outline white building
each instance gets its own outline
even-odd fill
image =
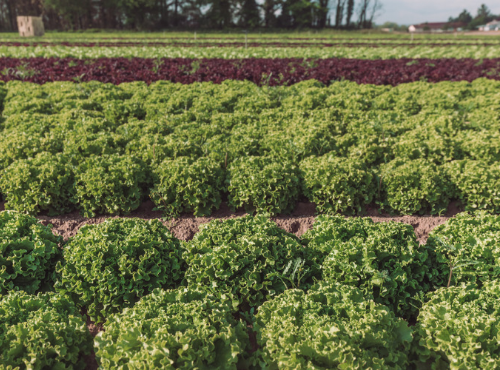
[[[496,31],[500,30],[500,20],[496,20],[492,21],[487,23],[488,24],[477,26],[477,29],[480,31]]]
[[[490,22],[485,25],[484,31],[490,31],[499,30],[500,28],[500,20],[495,20],[491,22]]]

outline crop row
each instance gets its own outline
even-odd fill
[[[27,46],[23,47],[11,46],[0,46],[0,56],[16,58],[48,57],[89,59],[104,58],[183,58],[198,59],[207,58],[236,59],[259,58],[317,58],[321,59],[340,58],[378,60],[376,59],[425,58],[435,59],[448,58],[461,59],[459,58],[483,59],[500,58],[500,49],[494,46],[488,47],[480,45],[459,45],[440,47],[426,45],[414,46],[410,42],[402,46],[395,45],[381,46],[376,48],[371,46],[361,46],[353,47],[349,46],[327,47],[316,46],[302,47],[287,46],[279,47],[272,46],[266,47],[258,46],[247,48],[233,46],[229,47],[189,47],[170,45],[172,46],[130,46],[126,47],[114,46],[97,46],[93,47],[53,45],[49,47],[43,46]]]
[[[459,46],[463,47],[470,46],[479,46],[486,47],[499,46],[499,43],[462,43],[458,45],[455,43],[430,43],[410,42],[402,43],[364,42],[351,43],[341,42],[331,42],[327,43],[319,42],[267,42],[263,41],[237,42],[197,42],[199,41],[185,42],[145,41],[141,42],[137,41],[116,41],[72,42],[68,41],[52,42],[48,42],[36,41],[32,42],[0,41],[0,46],[29,47],[37,47],[39,46],[46,47],[60,46],[73,47],[167,47],[175,46],[176,47],[259,47],[263,48],[272,47],[288,47],[292,48],[329,47],[370,47],[375,48],[391,46],[392,47],[402,47],[411,48],[424,46],[429,47],[442,47]]]
[[[321,213],[360,213],[368,205],[376,205],[381,209],[404,214],[423,213],[441,214],[453,199],[459,200],[466,209],[485,209],[500,213],[500,185],[499,81],[480,79],[471,82],[429,84],[421,82],[390,87],[340,82],[325,86],[316,81],[307,81],[288,87],[259,87],[249,82],[227,81],[221,84],[199,83],[188,85],[159,82],[148,85],[139,82],[117,85],[94,82],[77,84],[60,82],[41,85],[11,81],[2,89],[4,97],[0,141],[0,192],[6,200],[6,207],[32,213],[64,213],[76,208],[87,217],[102,213],[119,214],[130,212],[148,197],[169,217],[185,212],[206,215],[217,209],[226,195],[230,206],[274,214],[290,211],[301,197],[314,202]]]
[[[94,40],[113,41],[150,41],[193,42],[214,41],[221,42],[230,41],[241,41],[245,39],[258,42],[262,41],[291,42],[348,42],[352,43],[359,42],[402,42],[411,41],[411,34],[374,35],[360,34],[355,37],[349,37],[339,34],[332,34],[327,37],[315,34],[310,34],[304,33],[302,37],[297,37],[297,34],[270,33],[269,34],[235,33],[231,34],[223,33],[209,34],[197,32],[169,33],[100,33],[87,34],[77,33],[58,33],[48,32],[44,35],[43,40],[55,42],[64,41],[87,41],[90,39]],[[445,43],[494,43],[498,40],[485,34],[472,37],[468,36],[464,37],[455,35],[443,36],[424,34],[415,34],[413,38],[414,42]],[[16,33],[1,33],[0,40],[5,41],[26,41]]]
[[[149,83],[156,81],[169,81],[187,84],[198,82],[209,82],[220,83],[227,80],[245,80],[261,85],[289,85],[302,81],[314,79],[328,85],[333,81],[348,80],[362,84],[393,85],[418,81],[438,82],[443,81],[472,81],[481,77],[500,80],[500,59],[475,60],[471,59],[407,59],[385,60],[327,59],[204,59],[197,60],[187,59],[102,58],[94,60],[47,58],[30,58],[26,59],[0,58],[0,80],[6,81],[19,80],[43,84],[54,81],[67,81],[80,82],[95,81],[118,84],[125,82],[142,81]]]
[[[204,224],[190,242],[180,242],[157,220],[109,219],[98,225],[86,225],[65,243],[34,218],[9,211],[0,212],[0,355],[3,367],[14,368],[29,364],[34,368],[84,367],[85,356],[95,349],[97,360],[105,370],[139,363],[145,368],[185,369],[372,368],[406,369],[411,368],[496,368],[500,366],[497,337],[500,326],[500,311],[498,306],[500,259],[496,241],[500,238],[500,217],[483,213],[458,215],[432,231],[426,245],[419,245],[411,225],[392,222],[375,224],[370,218],[318,217],[311,230],[299,238],[280,229],[267,218],[249,216]],[[87,329],[81,311],[105,328],[93,340]]]

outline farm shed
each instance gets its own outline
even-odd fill
[[[17,22],[20,36],[25,37],[40,36],[44,36],[44,27],[43,22],[41,17],[25,16],[17,16]]]

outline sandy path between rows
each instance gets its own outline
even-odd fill
[[[219,209],[209,217],[195,217],[191,214],[185,214],[171,220],[162,220],[162,213],[158,211],[153,211],[154,206],[151,201],[144,201],[139,208],[125,217],[135,217],[143,219],[160,219],[178,239],[186,241],[191,240],[198,231],[200,225],[215,219],[224,219],[243,216],[245,212],[232,212],[224,202]],[[444,216],[417,215],[407,216],[396,216],[384,213],[380,213],[374,208],[368,208],[363,216],[370,217],[376,222],[396,221],[412,225],[420,243],[425,243],[429,233],[435,227],[442,224],[462,210],[457,207],[452,203]],[[77,211],[60,216],[53,216],[39,215],[38,219],[45,225],[52,224],[54,233],[63,236],[65,240],[75,235],[84,224],[98,224],[108,218],[117,216],[100,216],[92,218],[83,217]],[[281,215],[272,218],[281,228],[300,237],[304,233],[312,227],[315,219],[316,211],[313,203],[299,202],[293,212],[289,215]],[[4,208],[0,202],[0,211]]]

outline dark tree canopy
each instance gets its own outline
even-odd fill
[[[42,16],[46,30],[125,29],[138,30],[193,29],[218,29],[239,28],[249,30],[259,28],[283,28],[287,29],[308,28],[322,29],[326,27],[343,28],[365,28],[373,25],[370,7],[376,0],[352,0],[182,0],[12,0],[0,0],[0,31],[17,31],[16,17],[20,15]],[[354,14],[359,9],[363,9],[363,14],[359,18],[360,22],[353,22]]]

